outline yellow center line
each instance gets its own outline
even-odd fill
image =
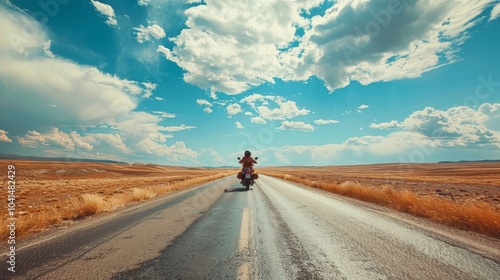
[[[239,252],[245,255],[249,253],[250,235],[253,230],[252,226],[251,211],[250,207],[244,207],[242,213],[241,224],[239,242]],[[239,268],[237,274],[237,280],[245,280],[249,279],[251,266],[249,261],[245,256],[245,261]]]
[[[240,233],[239,244],[239,252],[243,252],[243,251],[248,249],[249,245],[249,208],[247,207],[243,209],[241,223]]]

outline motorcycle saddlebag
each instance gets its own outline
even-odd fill
[[[242,179],[243,173],[240,171],[237,175],[238,180],[239,179]]]
[[[254,172],[253,175],[253,179],[255,179],[253,180],[258,179],[259,175],[258,177],[258,173]]]

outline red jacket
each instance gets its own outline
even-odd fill
[[[243,164],[243,169],[247,167],[248,167],[252,168],[254,163],[258,163],[250,156],[248,157],[244,157],[238,162],[241,164]]]

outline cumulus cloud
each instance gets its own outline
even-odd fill
[[[112,123],[113,127],[117,130],[125,134],[130,138],[134,140],[138,140],[142,138],[149,138],[157,140],[159,139],[163,142],[165,141],[165,137],[161,131],[166,131],[166,127],[159,125],[162,120],[160,116],[155,115],[145,112],[132,112],[118,119]]]
[[[280,127],[278,127],[278,129],[283,130],[291,130],[310,131],[314,131],[314,127],[312,125],[297,121],[283,121]]]
[[[141,97],[149,97],[156,88],[156,84],[135,82],[102,72],[95,67],[82,65],[47,54],[48,39],[44,30],[36,21],[15,8],[8,9],[0,4],[0,33],[22,36],[15,40],[16,44],[4,44],[5,40],[0,40],[0,58],[3,62],[0,66],[0,79],[9,83],[0,83],[0,94],[4,107],[0,112],[0,119],[7,119],[7,116],[24,112],[23,121],[7,127],[8,131],[16,131],[19,144],[47,151],[59,150],[73,153],[73,156],[93,157],[110,153],[105,151],[115,151],[117,155],[123,153],[132,154],[132,149],[126,144],[127,140],[132,144],[145,137],[154,137],[154,139],[165,139],[166,137],[159,128],[158,124],[162,119],[156,117],[150,127],[146,126],[141,129],[155,128],[150,132],[131,134],[126,130],[108,130],[97,133],[83,131],[83,137],[69,127],[90,128],[97,124],[108,124],[116,128],[123,119],[134,117],[131,112],[136,109]],[[29,26],[31,34],[23,33],[22,29]],[[65,131],[58,130],[60,126],[65,126]]]
[[[46,53],[47,47],[50,47],[50,41],[46,36],[46,34],[38,22],[35,21],[22,11],[17,9],[8,7],[0,4],[0,31],[2,34],[6,34],[0,41],[0,55],[4,56],[9,55],[20,55],[24,57],[27,57],[35,55],[47,55]],[[2,66],[6,64],[3,62]]]
[[[148,6],[150,4],[151,0],[138,0],[138,5],[141,6]]]
[[[153,154],[157,156],[161,156],[166,157],[165,161],[171,162],[178,163],[182,161],[187,161],[196,162],[197,152],[187,147],[185,143],[181,141],[176,142],[170,146],[163,144],[158,143],[150,139],[145,139],[140,141],[138,145],[142,150],[150,154]]]
[[[114,10],[110,5],[102,3],[97,1],[91,0],[91,2],[95,8],[97,12],[106,17],[107,17],[106,23],[109,25],[116,25],[118,24],[117,20],[115,16]]]
[[[267,82],[274,83],[273,77],[279,76],[281,67],[279,57],[280,49],[286,47],[295,40],[296,26],[307,24],[305,20],[300,15],[300,9],[317,5],[324,1],[283,1],[275,0],[237,1],[221,1],[210,0],[204,1],[205,5],[200,5],[189,8],[185,13],[187,17],[186,28],[176,37],[171,39],[175,45],[173,50],[163,47],[157,50],[165,54],[166,58],[176,63],[185,70],[184,80],[203,88],[209,89],[213,92],[223,92],[229,94],[237,94],[257,85]]]
[[[4,130],[0,129],[0,141],[5,142],[12,142],[12,140],[7,136],[8,132]]]
[[[237,128],[239,129],[243,129],[244,127],[241,123],[237,121],[238,122],[235,122]]]
[[[385,136],[372,136],[352,137],[339,144],[311,145],[285,146],[283,147],[269,147],[254,152],[266,156],[261,158],[272,165],[287,165],[291,164],[310,165],[357,164],[365,163],[369,160],[375,159],[378,162],[401,162],[401,155],[405,155],[421,147],[428,147],[428,151],[436,151],[436,146],[434,142],[421,134],[413,132],[396,132]]]
[[[273,0],[241,1],[224,1],[206,0],[203,4],[186,9],[186,28],[176,37],[171,39],[174,44],[172,50],[161,45],[157,50],[185,70],[184,80],[205,89],[230,94],[238,94],[263,83],[273,83],[275,78],[297,81],[304,81],[313,76],[319,77],[330,91],[348,86],[353,80],[365,85],[375,82],[419,77],[426,72],[459,60],[459,46],[468,39],[468,31],[482,19],[479,15],[496,0],[483,0],[473,1],[463,0],[451,2],[426,0],[410,1],[286,1]],[[311,9],[321,4],[330,6],[323,14],[310,14]],[[490,20],[498,17],[498,4],[492,10]]]
[[[251,120],[252,123],[264,124],[268,123],[261,117],[252,117]]]
[[[139,43],[143,43],[146,41],[151,41],[153,37],[157,39],[165,38],[166,34],[163,28],[156,24],[153,24],[153,25],[145,27],[142,25],[138,26],[140,27],[135,27],[134,30],[136,30],[136,38]]]
[[[203,165],[212,166],[221,166],[225,164],[225,160],[221,155],[220,157],[219,153],[212,148],[204,148],[206,149],[201,149],[197,156],[199,163]]]
[[[294,164],[298,162],[302,165],[360,164],[373,161],[380,162],[412,163],[431,162],[450,158],[454,160],[490,158],[494,159],[500,157],[500,103],[484,103],[476,110],[462,106],[453,107],[446,110],[439,110],[429,107],[411,114],[402,121],[394,121],[371,125],[372,128],[397,128],[396,131],[384,136],[376,136],[368,135],[350,138],[339,144],[329,144],[325,145],[270,147],[254,152],[265,156],[265,161],[272,165]],[[451,155],[449,148],[453,148]]]
[[[368,108],[369,108],[369,106],[364,104],[360,105],[357,109],[357,112],[360,113],[364,110]]]
[[[11,34],[24,34],[20,39],[16,39],[16,44],[5,43],[4,39],[0,41],[0,57],[3,62],[0,66],[0,79],[9,82],[0,84],[0,95],[14,94],[17,98],[3,98],[4,109],[0,113],[1,118],[19,112],[30,112],[25,118],[32,118],[32,123],[53,125],[62,124],[71,124],[80,125],[104,122],[108,120],[128,113],[136,108],[140,97],[151,93],[155,85],[147,83],[140,83],[104,73],[92,66],[80,65],[70,61],[56,57],[47,56],[43,48],[47,39],[43,28],[35,21],[17,9],[7,10],[2,7],[0,9],[0,33]],[[27,24],[32,32],[29,36],[22,30]],[[31,127],[24,127],[27,131]],[[15,102],[22,99],[24,102]],[[22,122],[26,125],[30,122]]]
[[[30,60],[20,58],[9,57],[4,58],[5,66],[0,68],[0,77],[9,80],[16,89],[17,98],[25,100],[22,104],[15,102],[10,103],[8,107],[12,110],[19,109],[23,111],[29,111],[43,119],[49,119],[53,121],[86,122],[94,122],[129,112],[136,108],[138,100],[136,96],[147,90],[143,88],[135,82],[122,79],[118,77],[103,73],[93,67],[79,65],[59,59],[45,58],[34,58]],[[59,109],[58,113],[41,104],[55,104]]]
[[[170,153],[175,154],[178,160],[185,151],[187,158],[197,154],[180,142],[167,144],[167,139],[174,137],[170,133],[196,128],[185,124],[177,125],[159,125],[167,119],[175,118],[175,114],[159,111],[149,113],[135,111],[142,98],[150,98],[157,85],[150,83],[140,83],[101,72],[95,67],[83,65],[49,54],[50,44],[43,27],[33,19],[17,8],[0,4],[0,33],[11,34],[14,41],[0,40],[0,80],[9,82],[0,83],[0,95],[4,109],[0,110],[0,119],[7,119],[7,116],[23,112],[23,121],[1,128],[11,132],[16,131],[16,138],[21,146],[36,148],[50,155],[66,155],[90,158],[101,158],[107,156],[122,160],[120,155],[127,154],[127,158],[150,153],[152,147],[156,148],[164,154]],[[22,30],[29,27],[30,35]],[[168,158],[163,162],[170,162]]]
[[[67,133],[61,131],[57,128],[54,128],[46,133],[41,133],[37,131],[33,130],[22,136],[18,137],[19,143],[23,146],[34,148],[42,146],[54,148],[57,148],[68,151],[72,151],[78,148],[81,148],[85,150],[94,150],[96,145],[107,144],[106,149],[112,148],[121,153],[131,153],[132,151],[126,146],[122,137],[117,134],[106,134],[100,133],[94,134],[90,134],[83,136],[74,131]]]
[[[237,114],[241,112],[242,112],[241,106],[239,104],[235,103],[228,106],[227,107],[227,112],[229,116],[232,116]]]
[[[259,94],[253,94],[244,98],[239,102],[249,104],[259,115],[262,118],[266,120],[284,120],[303,115],[308,115],[310,112],[310,110],[304,109],[299,109],[294,101],[287,100],[282,97],[278,96],[266,96]],[[270,102],[274,103],[279,107],[270,109]]]
[[[415,112],[412,114],[401,123],[401,127],[408,130],[418,132],[429,137],[434,137],[441,138],[449,144],[454,146],[459,145],[466,145],[472,143],[484,144],[489,143],[498,143],[498,140],[493,134],[485,125],[486,121],[489,119],[488,115],[464,106],[452,107],[446,111],[437,110],[428,106],[424,110]]]
[[[144,88],[144,94],[141,96],[144,98],[149,98],[153,95],[153,91],[156,89],[157,85],[158,84],[155,84],[147,82],[142,82],[144,83],[141,83]]]
[[[397,79],[418,77],[425,72],[456,61],[458,48],[468,37],[467,31],[478,22],[480,13],[492,2],[488,0],[471,2],[466,0],[458,2],[448,2],[422,0],[418,1],[368,1],[361,5],[356,1],[337,1],[324,15],[312,19],[312,29],[307,31],[301,44],[296,50],[302,53],[302,58],[291,62],[298,67],[304,67],[303,73],[308,71],[324,80],[327,87],[331,91],[348,85],[354,79],[364,85],[379,81],[387,81]]]
[[[500,3],[499,3],[495,5],[491,12],[491,15],[489,20],[491,21],[497,19],[499,16],[500,18]]]
[[[213,104],[208,101],[203,99],[197,99],[196,101],[198,105],[203,105],[211,107],[212,105]]]
[[[203,106],[208,106],[202,111],[208,114],[212,113],[214,111],[208,107],[212,107],[213,105],[213,104],[206,100],[202,99],[197,99],[196,101],[198,105]]]
[[[378,124],[374,123],[370,124],[370,128],[380,129],[384,129],[395,128],[400,127],[400,125],[398,121],[392,120],[392,121],[384,123],[380,123]]]
[[[477,144],[498,146],[500,141],[499,134],[500,126],[495,125],[500,116],[499,112],[500,104],[496,103],[495,104],[485,103],[475,110],[465,106],[452,107],[445,111],[427,107],[422,110],[414,112],[404,120],[400,122],[393,120],[389,122],[377,124],[373,123],[369,127],[380,129],[396,128],[417,133],[434,140],[439,141],[440,145],[451,146],[465,146],[473,144]]]

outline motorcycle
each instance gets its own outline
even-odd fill
[[[253,168],[249,167],[245,167],[242,172],[239,172],[237,178],[242,180],[241,183],[243,185],[246,187],[246,190],[249,190],[250,186],[254,184],[256,179],[258,178],[258,174],[254,172]],[[241,160],[240,156],[236,159]],[[256,160],[259,158],[257,157],[254,159]]]

